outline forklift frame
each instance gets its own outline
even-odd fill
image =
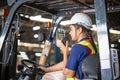
[[[95,9],[96,13],[95,11],[96,18],[97,30],[98,41],[99,45],[100,62],[101,72],[101,80],[113,80],[112,72],[111,61],[110,48],[109,37],[109,33],[107,25],[106,16],[106,0],[94,0]],[[11,24],[13,20],[14,16],[16,12],[20,7],[21,6],[25,3],[32,3],[36,0],[18,0],[16,1],[14,0],[13,5],[12,3],[11,8],[8,15],[4,25],[2,31],[0,38],[0,50],[1,52],[4,44],[5,44],[5,41],[8,35],[9,31],[11,27]],[[59,14],[60,15],[62,14],[63,15],[62,11],[61,13],[55,14],[57,15]],[[5,55],[6,55],[6,53],[2,53],[2,52],[0,54]],[[4,77],[9,75],[10,74],[6,74],[5,76],[4,74]],[[75,13],[75,12],[78,12],[76,11],[74,12],[74,10],[71,10]],[[0,79],[3,80],[3,78]],[[85,5],[84,3],[83,5]],[[3,65],[2,67],[4,67]],[[2,72],[1,74],[3,74]]]

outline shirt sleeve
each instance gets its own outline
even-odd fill
[[[68,58],[67,65],[66,63],[66,68],[71,70],[75,71],[74,77],[75,76],[77,78],[81,79],[85,76],[84,75],[82,71],[82,63],[85,58],[89,55],[90,51],[90,49],[86,46],[84,46],[79,44],[75,44],[71,49],[70,54]]]
[[[66,67],[67,68],[75,71],[77,67],[78,63],[78,52],[76,51],[77,49],[77,45],[74,45],[71,50],[70,53],[70,55],[69,55]]]
[[[67,65],[66,63],[66,68],[68,68],[68,69],[76,71],[80,63],[87,55],[86,53],[85,55],[85,51],[86,51],[84,47],[78,44],[75,44],[72,48],[70,52],[70,54],[68,58]]]

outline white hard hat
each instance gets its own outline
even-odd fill
[[[69,22],[69,24],[76,24],[83,25],[86,29],[90,29],[92,26],[92,22],[89,16],[83,13],[78,13],[74,14]]]

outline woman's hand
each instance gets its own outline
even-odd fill
[[[67,54],[68,56],[69,52],[68,41],[66,41],[66,45],[63,44],[62,40],[57,40],[57,46],[62,50],[63,54]]]
[[[42,66],[37,67],[39,68],[46,72],[46,67]]]
[[[65,46],[62,41],[63,40],[57,39],[57,44],[56,42],[57,47],[61,48]]]
[[[63,53],[69,55],[69,52],[68,41],[66,41],[66,45],[67,46],[63,47],[62,51],[63,49]]]

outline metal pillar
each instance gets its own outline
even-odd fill
[[[9,37],[10,39],[10,33],[6,40],[4,47],[2,52],[4,53],[2,56],[2,63],[7,63],[5,62],[9,63],[7,62],[8,60],[8,58],[10,50],[11,47]],[[9,79],[9,75],[5,76],[7,77],[4,76],[6,73],[6,71],[8,71],[7,73],[10,73],[9,72],[9,67],[8,69],[8,64],[3,64],[1,66],[1,70],[0,74],[1,72],[0,79],[1,80],[8,80]]]
[[[100,58],[101,72],[101,80],[113,80],[112,73],[111,63],[110,52],[109,34],[108,31],[109,33],[107,25],[106,12],[106,2],[105,1],[107,0],[94,0],[95,5],[95,9],[96,13],[95,11],[96,18],[97,32],[98,38],[99,50]]]

